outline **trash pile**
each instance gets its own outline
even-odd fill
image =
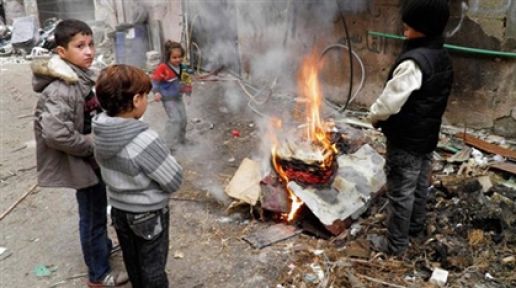
[[[0,56],[7,57],[5,56],[18,55],[27,56],[29,59],[35,56],[40,56],[44,54],[48,54],[55,46],[54,32],[56,27],[60,20],[54,17],[46,20],[40,28],[36,17],[32,15],[15,18],[12,26],[6,25],[0,22]]]
[[[390,257],[372,250],[369,242],[373,235],[385,233],[385,209],[387,202],[386,196],[378,197],[364,214],[343,233],[327,241],[302,239],[289,249],[294,257],[279,280],[279,287],[477,287],[516,287],[516,281],[516,198],[515,157],[514,143],[498,136],[466,133],[454,127],[444,127],[438,148],[434,154],[433,180],[427,205],[427,225],[425,233],[411,240],[409,249],[400,257]]]
[[[233,206],[244,204],[252,205],[263,221],[270,220],[288,223],[301,228],[306,232],[325,238],[342,233],[349,225],[353,219],[357,219],[365,210],[385,182],[383,168],[385,161],[367,142],[367,138],[361,130],[343,125],[330,132],[332,140],[329,146],[334,145],[336,154],[324,153],[319,155],[316,147],[304,145],[300,141],[290,142],[279,148],[277,155],[273,148],[270,156],[269,165],[274,168],[264,177],[261,171],[260,163],[246,158],[242,163],[225,189],[226,193],[235,200]],[[331,159],[324,166],[323,163],[327,158]]]
[[[45,58],[49,58],[54,48],[56,48],[54,33],[57,26],[61,20],[55,17],[48,18],[41,24],[41,29],[35,15],[19,17],[14,19],[13,25],[6,25],[0,21],[0,64],[14,64],[27,63],[34,59]],[[99,70],[114,62],[113,49],[113,40],[107,34],[107,28],[100,23],[92,28],[96,42],[97,55],[91,68]]]

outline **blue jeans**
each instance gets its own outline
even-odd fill
[[[79,225],[80,239],[84,260],[88,268],[88,274],[90,282],[97,282],[103,279],[110,270],[109,259],[112,243],[107,234],[107,201],[105,184],[100,179],[99,183],[93,186],[77,190],[76,194],[79,210]]]
[[[160,210],[141,213],[133,213],[121,210],[113,207],[111,212],[112,222],[115,228],[123,254],[123,259],[133,288],[165,288],[169,287],[165,269],[167,261],[169,240],[169,215],[168,208],[164,208]]]
[[[409,234],[416,234],[424,229],[426,217],[426,209],[427,189],[429,186],[429,175],[431,168],[432,153],[420,154],[407,151],[396,147],[392,147],[388,145],[387,150],[386,164],[387,172],[387,185],[389,202],[388,211],[389,216],[387,224],[388,236],[388,248],[391,253],[398,254],[402,252],[409,245]]]

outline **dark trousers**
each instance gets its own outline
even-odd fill
[[[113,207],[111,213],[112,221],[116,231],[118,239],[122,249],[124,262],[133,288],[168,288],[168,281],[165,269],[167,260],[169,240],[169,213],[167,208],[156,211],[136,214],[117,209]]]
[[[82,189],[77,190],[76,195],[79,211],[79,227],[80,239],[84,260],[88,268],[88,274],[90,282],[97,282],[103,279],[110,270],[109,259],[112,243],[107,234],[107,206],[106,189],[105,184],[101,181],[96,185]]]
[[[411,152],[388,145],[387,150],[386,166],[387,170],[387,195],[389,199],[388,213],[389,215],[387,227],[388,231],[388,248],[393,254],[397,254],[403,251],[409,245],[409,234],[417,234],[425,228],[427,190],[429,186],[429,174],[431,170],[432,153],[420,154]]]

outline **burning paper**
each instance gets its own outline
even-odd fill
[[[333,225],[335,221],[347,219],[349,217],[355,218],[365,211],[367,204],[372,194],[378,191],[385,183],[385,175],[383,171],[384,160],[376,151],[366,144],[354,154],[348,155],[342,155],[338,157],[339,167],[337,175],[329,188],[319,189],[311,187],[304,187],[291,180],[286,187],[302,200],[312,212],[324,225],[328,226]]]

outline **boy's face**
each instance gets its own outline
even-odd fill
[[[74,35],[71,40],[66,47],[58,46],[57,51],[61,58],[66,60],[71,63],[81,68],[86,69],[90,67],[92,63],[95,56],[95,48],[93,40],[91,35],[87,35],[79,33]]]
[[[404,35],[407,39],[413,39],[425,37],[425,34],[422,33],[416,30],[408,25],[404,23],[403,25]]]
[[[177,48],[171,50],[169,62],[174,66],[178,66],[181,64],[182,56],[181,49]]]

